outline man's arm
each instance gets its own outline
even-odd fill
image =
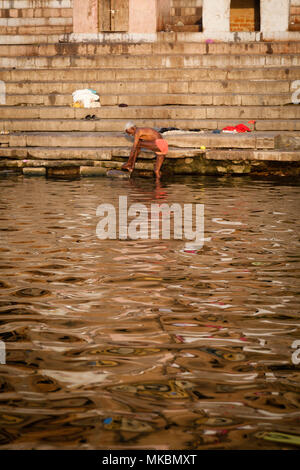
[[[134,142],[130,155],[130,157],[133,156],[133,155],[135,152],[139,142],[141,133],[140,130],[137,130],[134,137]]]

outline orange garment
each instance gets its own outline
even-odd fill
[[[166,155],[168,152],[168,144],[166,140],[164,139],[157,139],[155,142],[157,147],[158,147],[162,154]]]

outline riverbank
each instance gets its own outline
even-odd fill
[[[299,175],[300,145],[297,136],[300,130],[299,82],[300,74],[300,40],[271,42],[253,41],[217,42],[216,40],[195,42],[194,36],[185,35],[180,42],[174,35],[163,35],[164,40],[150,43],[115,42],[92,42],[44,44],[7,44],[0,47],[0,75],[5,101],[0,107],[0,166],[4,169],[14,169],[25,174],[76,176],[105,175],[108,168],[119,168],[128,157],[132,143],[124,134],[124,126],[129,120],[138,126],[181,129],[184,133],[163,135],[169,141],[170,152],[163,166],[163,174],[254,174]],[[76,89],[94,89],[100,98],[100,108],[74,108],[72,94]],[[136,174],[153,177],[154,154],[146,152],[141,154],[136,167]],[[252,132],[241,135],[217,133],[226,126],[248,125]],[[189,132],[196,129],[202,132]]]
[[[277,133],[267,132],[249,132],[242,134],[236,134],[205,132],[185,132],[171,131],[163,134],[171,148],[162,168],[163,175],[182,174],[216,175],[229,174],[247,174],[289,176],[300,176],[300,137],[294,132]],[[109,169],[121,167],[128,157],[132,143],[129,138],[122,133],[95,132],[91,133],[69,132],[62,132],[36,133],[30,132],[25,134],[19,133],[6,134],[0,136],[1,145],[0,150],[0,170],[10,169],[31,176],[104,176]],[[142,151],[137,161],[135,174],[152,177],[155,159],[155,153],[148,151]],[[47,140],[47,147],[42,145]]]

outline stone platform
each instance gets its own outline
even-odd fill
[[[281,176],[300,176],[300,138],[292,132],[283,134],[271,133],[253,132],[245,134],[214,134],[210,132],[165,132],[164,137],[169,142],[170,150],[162,168],[163,175],[182,174],[210,174],[219,175],[230,174],[234,175],[249,174],[269,174]],[[122,133],[104,132],[85,133],[77,132],[29,132],[25,134],[17,133],[0,136],[0,170],[12,169],[23,174],[33,176],[104,176],[109,168],[119,169],[128,158],[132,143],[130,139]],[[136,163],[136,169],[134,174],[142,176],[153,176],[155,153],[148,151],[142,151]]]

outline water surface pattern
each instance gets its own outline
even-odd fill
[[[5,175],[0,178],[0,338],[6,347],[6,364],[0,364],[0,449],[271,449],[297,449],[300,441],[299,418],[299,365],[295,364],[296,351],[292,346],[299,337],[299,183],[283,180],[257,180],[249,178],[180,177],[157,184],[153,181],[139,178],[124,182],[106,179],[56,180],[37,179]],[[98,205],[106,202],[117,206],[119,196],[127,196],[129,204],[142,203],[149,207],[153,203],[205,204],[205,244],[197,254],[184,252],[184,240],[99,240],[96,235]]]

